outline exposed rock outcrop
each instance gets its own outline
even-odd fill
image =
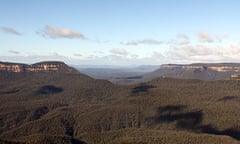
[[[230,72],[228,71],[234,72],[232,71],[236,72],[240,72],[240,64],[222,63],[224,64],[219,63],[217,64],[194,64],[186,65],[170,64],[166,64],[161,66],[161,68],[170,68],[168,69],[178,68],[188,70],[197,70],[195,69],[202,70],[208,70],[206,69],[213,70],[219,72]]]
[[[54,72],[71,73],[79,73],[78,71],[71,67],[70,67],[63,62],[53,61],[50,61],[46,62],[41,62],[30,65],[18,63],[12,63],[4,62],[0,62],[0,71],[13,72],[17,72],[15,73],[22,72]]]
[[[158,77],[170,77],[184,79],[198,79],[208,81],[220,80],[233,79],[239,79],[240,73],[240,63],[195,63],[193,64],[167,64],[163,65],[158,69],[152,72],[143,75],[143,81],[146,81],[151,80]]]

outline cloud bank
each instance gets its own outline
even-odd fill
[[[240,62],[240,45],[236,44],[235,45],[231,44],[232,45],[220,46],[216,46],[212,47],[205,45],[195,45],[180,47],[176,47],[172,49],[169,50],[166,54],[167,57],[170,58],[175,61],[185,63],[204,62]]]
[[[111,65],[129,65],[133,64],[137,65],[142,64],[158,64],[156,65],[167,63],[183,63],[226,62],[240,62],[240,43],[230,41],[222,42],[222,40],[226,39],[230,36],[227,33],[219,34],[218,35],[205,32],[199,32],[190,37],[183,33],[176,35],[171,39],[167,40],[144,39],[142,40],[128,41],[124,43],[122,42],[120,47],[110,49],[106,52],[96,51],[91,54],[86,55],[80,51],[67,56],[60,55],[57,53],[52,53],[48,55],[44,56],[40,55],[35,55],[21,56],[18,51],[9,50],[10,56],[1,57],[1,59],[16,60],[21,60],[19,61],[28,60],[34,61],[41,60],[59,60],[66,61],[70,63],[88,64]],[[52,26],[46,26],[41,32],[42,36],[53,38],[55,39],[60,38],[67,38],[71,39],[75,38],[80,39],[85,39],[84,35],[79,32],[74,31],[69,29],[63,29]],[[139,47],[139,49],[135,49],[131,50],[132,47],[127,47],[130,46],[146,45],[147,50],[148,49],[146,54],[141,51],[143,46]],[[150,45],[155,45],[153,50]],[[23,55],[23,52],[20,53]],[[195,39],[192,41],[190,40]]]
[[[40,55],[27,55],[23,56],[19,55],[5,56],[1,56],[1,60],[9,61],[9,60],[13,61],[26,62],[34,62],[46,60],[57,60],[64,61],[71,64],[78,64],[101,65],[141,65],[143,64],[148,65],[150,64],[157,65],[169,63],[180,63],[184,64],[195,63],[201,63],[232,62],[240,62],[240,44],[234,44],[218,46],[212,46],[201,44],[196,45],[178,45],[164,52],[153,51],[150,55],[141,56],[135,53],[130,52],[125,49],[121,48],[110,49],[109,54],[101,55],[103,56],[97,55],[88,55],[74,54],[73,57],[68,57],[61,55],[57,53],[52,53],[48,55],[44,56]]]
[[[77,53],[73,54],[75,57],[82,57],[84,55]]]

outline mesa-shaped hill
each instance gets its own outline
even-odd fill
[[[47,61],[45,62],[41,62],[30,65],[19,63],[18,63],[0,62],[0,71],[5,72],[14,72],[18,73],[25,72],[53,72],[70,73],[78,73],[78,71],[71,67],[70,67],[63,62],[53,61]]]
[[[158,69],[152,72],[148,73],[144,75],[143,76],[142,80],[147,81],[155,78],[162,77],[168,77],[186,79],[198,79],[208,81],[221,80],[232,79],[236,79],[239,77],[240,73],[240,63],[198,63],[194,64],[184,65],[173,64],[169,64],[163,65]]]
[[[89,121],[87,117],[81,116],[83,113],[87,113],[92,110],[97,109],[115,97],[120,97],[124,93],[124,89],[114,85],[108,81],[100,80],[96,80],[89,77],[78,72],[77,73],[52,71],[16,72],[9,72],[3,71],[0,75],[2,80],[0,82],[0,138],[5,140],[1,142],[16,142],[27,143],[32,141],[31,135],[37,134],[42,134],[51,137],[51,141],[57,141],[54,143],[59,143],[58,139],[62,136],[72,137],[77,132],[73,126],[76,123],[81,125],[81,121],[77,121],[82,119],[87,122]],[[17,140],[23,137],[27,137],[28,138]],[[60,66],[59,69],[63,69]]]
[[[9,76],[8,81],[0,81],[0,143],[33,143],[37,144],[44,143],[56,143],[77,144],[81,143],[94,144],[112,143],[117,144],[139,144],[180,143],[193,144],[231,143],[235,144],[240,143],[239,112],[240,91],[238,81],[233,80],[223,81],[213,81],[209,82],[197,80],[186,80],[170,78],[158,78],[148,82],[125,86],[116,85],[104,80],[96,80],[80,73],[61,73],[49,72],[23,73],[7,73]],[[18,77],[13,76],[22,74]]]

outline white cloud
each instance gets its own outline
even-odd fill
[[[77,53],[75,53],[74,56],[78,57],[82,57],[84,55]]]
[[[59,28],[54,26],[46,25],[42,31],[38,32],[36,32],[44,37],[48,36],[49,37],[54,39],[58,38],[62,38],[75,39],[73,38],[81,39],[85,39],[85,37],[82,33],[75,31],[65,28]]]
[[[214,42],[214,37],[208,33],[206,32],[199,32],[196,34],[199,41],[205,43],[210,43]]]
[[[112,54],[121,55],[126,55],[129,53],[123,48],[113,48],[115,49],[111,49],[110,51]]]
[[[22,35],[22,34],[13,28],[7,27],[2,27],[2,31],[9,34],[18,35],[18,36]]]
[[[206,32],[200,32],[196,33],[196,34],[199,41],[200,42],[206,43],[221,42],[225,39],[229,38],[229,34],[228,33],[216,34],[210,34]]]
[[[121,44],[130,46],[131,45],[136,46],[141,44],[150,45],[158,45],[163,44],[163,41],[156,40],[152,39],[142,39],[144,40],[139,40],[124,42],[126,43],[122,42],[121,43]]]
[[[188,40],[189,38],[186,34],[180,33],[176,36],[176,37],[180,39]]]
[[[98,56],[93,54],[86,57],[88,59],[98,59],[100,57]]]
[[[220,34],[216,35],[216,39],[220,42],[221,42],[225,39],[229,38],[229,34],[227,33],[222,33],[224,34]]]
[[[190,43],[189,38],[186,34],[181,33],[176,36],[179,41],[178,44],[181,45],[188,45]]]
[[[175,39],[168,39],[170,40],[166,41],[166,44],[172,46],[174,46],[178,44],[178,41]]]
[[[140,56],[136,54],[132,54],[130,57],[134,59],[136,59]]]
[[[190,44],[190,41],[188,40],[181,40],[179,43],[179,45],[186,45]]]

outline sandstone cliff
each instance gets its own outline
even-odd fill
[[[152,72],[143,75],[143,81],[148,81],[158,77],[168,77],[184,79],[197,79],[207,81],[223,80],[230,79],[239,79],[240,73],[240,63],[195,63],[193,64],[185,64],[187,65],[181,64],[167,64],[163,65],[158,69]]]
[[[53,61],[49,61],[45,62],[41,62],[30,65],[18,63],[12,63],[4,62],[0,62],[0,71],[11,72],[17,72],[15,73],[24,72],[53,72],[70,73],[79,73],[78,71],[71,67],[70,67],[63,62]]]

